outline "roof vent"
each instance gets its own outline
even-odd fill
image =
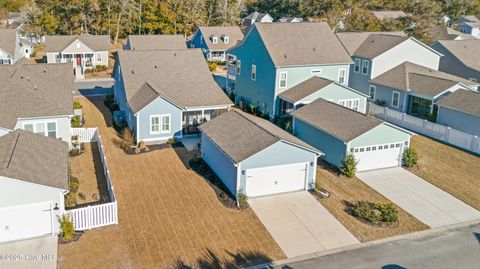
[[[34,86],[34,90],[37,90],[37,85],[35,84]]]
[[[175,56],[177,56],[175,52],[174,55]]]
[[[287,54],[285,54],[283,55],[286,60],[287,58]]]
[[[27,75],[27,80],[30,81],[29,75],[28,77]]]
[[[315,47],[311,50],[316,51],[316,48]]]
[[[43,69],[43,73],[46,73],[46,68],[44,67]]]
[[[134,74],[135,74],[134,70],[132,68],[131,73]]]
[[[154,65],[154,68],[157,69],[159,67],[156,65]]]

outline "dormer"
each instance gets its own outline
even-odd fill
[[[222,35],[222,39],[225,44],[228,44],[229,42],[229,36],[227,35]]]
[[[211,35],[210,38],[213,44],[217,44],[218,42],[218,37],[215,35]]]

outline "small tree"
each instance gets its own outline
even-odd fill
[[[209,62],[208,65],[210,71],[212,72],[216,70],[217,68],[217,63],[213,62]]]
[[[340,172],[344,175],[351,178],[352,177],[354,177],[356,173],[356,167],[358,163],[358,161],[356,161],[355,156],[354,157],[353,153],[348,153],[344,158],[341,163]]]
[[[240,209],[247,208],[248,208],[248,198],[246,194],[244,193],[243,189],[240,189],[237,194],[237,198]]]
[[[403,162],[404,166],[410,168],[416,165],[419,158],[419,157],[415,149],[411,147],[410,147],[404,151],[403,156]]]
[[[73,223],[68,217],[64,215],[62,218],[59,218],[60,227],[61,231],[61,235],[64,239],[68,239],[72,238],[75,234],[74,224]]]

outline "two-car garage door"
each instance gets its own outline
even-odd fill
[[[277,166],[273,166],[246,170],[246,196],[252,197],[273,194],[299,190],[305,189],[308,169],[307,163],[296,163],[298,164],[293,164]]]
[[[357,171],[362,171],[378,169],[401,166],[402,155],[403,149],[403,143],[388,143],[390,144],[375,145],[363,147],[355,148],[353,150],[355,158],[358,162],[357,167]]]

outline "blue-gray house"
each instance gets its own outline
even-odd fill
[[[201,151],[203,159],[223,182],[233,196],[237,197],[238,193],[242,192],[249,197],[259,196],[294,191],[310,189],[315,184],[317,158],[321,152],[266,120],[238,110],[232,110],[200,126],[202,137]]]
[[[114,71],[115,84],[114,89],[115,99],[119,106],[122,117],[134,132],[137,142],[143,141],[148,142],[163,142],[173,137],[181,138],[182,136],[197,133],[197,126],[204,122],[212,119],[229,109],[231,102],[215,82],[203,58],[201,51],[197,49],[145,51],[134,50],[118,52],[116,64]]]
[[[202,51],[207,61],[217,61],[224,62],[227,60],[227,56],[226,51],[240,42],[243,38],[243,34],[239,26],[204,26],[202,27],[198,27],[196,31],[191,39],[188,43],[190,48],[200,48]]]
[[[391,167],[402,166],[402,155],[404,150],[408,148],[411,134],[407,131],[400,128],[377,119],[322,99],[317,100],[293,112],[292,111],[294,135],[323,152],[322,158],[335,166],[340,167],[343,158],[350,152],[354,154],[355,158],[358,162],[357,167],[357,171],[361,171]]]
[[[255,23],[247,32],[242,42],[227,51],[231,60],[229,64],[237,67],[228,70],[234,70],[235,82],[234,90],[229,87],[228,91],[233,91],[235,95],[235,103],[244,106],[255,106],[262,112],[268,114],[272,117],[279,115],[281,110],[279,94],[304,81],[314,76],[319,76],[339,83],[343,85],[348,85],[349,67],[352,61],[347,52],[326,23]]]
[[[448,96],[437,102],[438,108],[437,123],[474,135],[480,136],[480,93],[472,91],[458,90]]]

